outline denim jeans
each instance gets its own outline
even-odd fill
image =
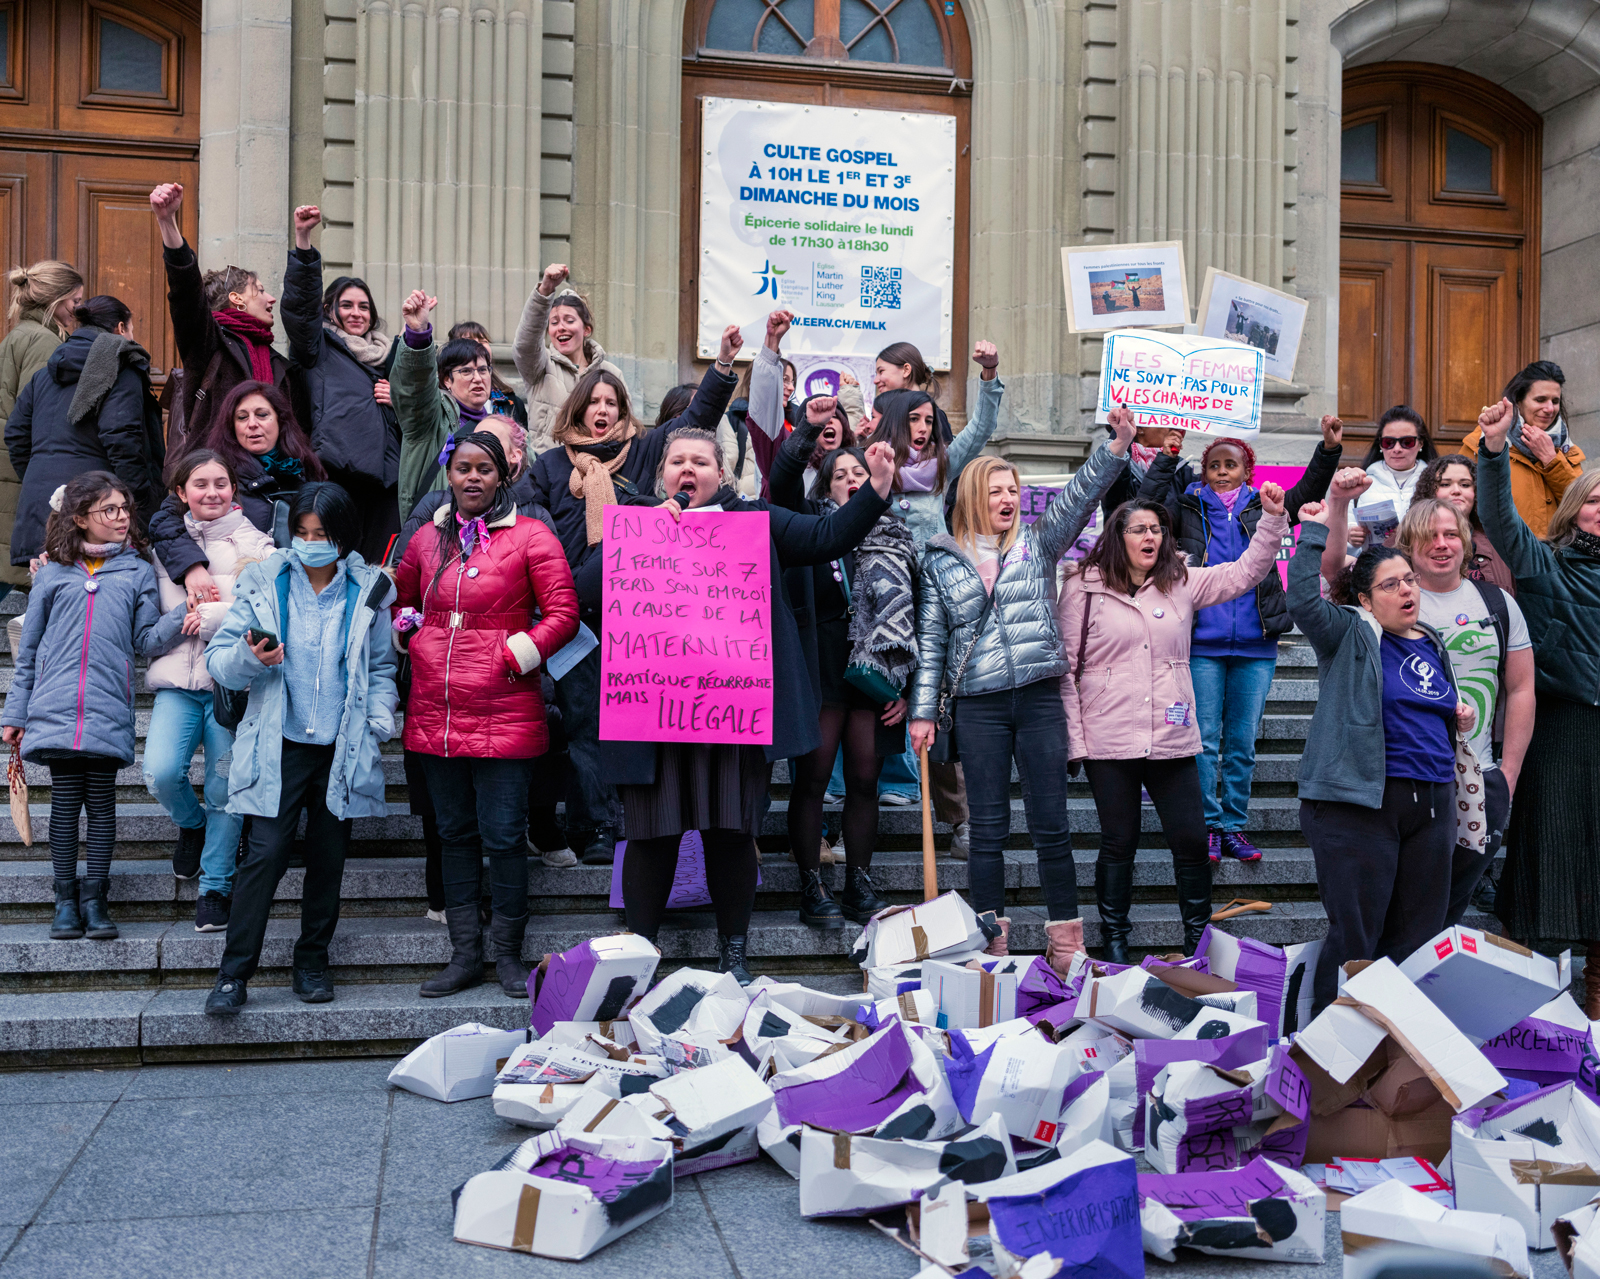
[[[526,844],[529,778],[534,760],[527,758],[445,757],[423,753],[421,761],[426,773],[441,840],[444,896],[447,909],[479,902],[482,859],[487,855],[490,867],[493,912],[509,919],[520,919],[528,914],[528,849]]]
[[[227,812],[228,778],[223,766],[230,757],[235,734],[219,725],[212,714],[212,692],[165,688],[157,691],[145,745],[143,768],[146,787],[179,826],[190,830],[204,825],[206,832],[200,867],[199,893],[214,891],[228,897],[231,893],[243,817]],[[197,799],[188,775],[193,755],[203,743],[205,751],[204,808]]]
[[[1255,761],[1257,732],[1275,670],[1275,658],[1212,657],[1192,656],[1190,664],[1202,750],[1197,759],[1205,822],[1208,829],[1242,832],[1247,826],[1249,797]],[[1221,796],[1217,796],[1220,746]]]
[[[965,774],[970,821],[969,879],[974,910],[1004,912],[1004,851],[1011,828],[1010,777],[1013,757],[1021,778],[1027,822],[1037,854],[1041,887],[1052,921],[1078,918],[1078,901],[1066,797],[1068,756],[1067,725],[1057,679],[1039,680],[1016,689],[955,698],[955,742]]]

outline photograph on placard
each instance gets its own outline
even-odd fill
[[[1303,299],[1213,267],[1207,269],[1196,318],[1201,336],[1224,338],[1252,346],[1264,352],[1266,376],[1275,380],[1291,381],[1310,303]]]
[[[1181,326],[1190,323],[1189,297],[1181,241],[1115,245],[1088,245],[1064,247],[1061,251],[1070,332],[1093,332],[1121,328],[1151,326]]]

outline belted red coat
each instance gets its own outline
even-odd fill
[[[448,502],[436,513],[433,525],[413,536],[396,571],[397,604],[423,613],[423,626],[412,632],[408,649],[413,671],[402,740],[406,749],[439,756],[529,758],[548,749],[546,714],[538,671],[545,661],[577,635],[578,607],[572,577],[561,544],[543,523],[512,511],[489,524],[489,545],[478,544],[467,559],[451,554],[442,574],[439,529],[451,516]]]

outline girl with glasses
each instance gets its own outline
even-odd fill
[[[1329,601],[1320,595],[1320,560],[1329,534],[1323,502],[1301,507],[1302,533],[1289,573],[1290,615],[1312,644],[1318,656],[1319,694],[1299,771],[1300,825],[1312,850],[1329,926],[1314,978],[1314,1012],[1319,1012],[1336,997],[1340,967],[1348,960],[1403,959],[1442,929],[1448,909],[1456,832],[1456,733],[1470,734],[1476,715],[1459,695],[1449,655],[1439,633],[1421,621],[1418,576],[1404,553],[1394,547],[1370,546],[1336,576]]]

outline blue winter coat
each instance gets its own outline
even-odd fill
[[[186,607],[179,605],[163,616],[154,567],[130,549],[108,557],[92,577],[81,564],[47,563],[36,576],[29,600],[13,680],[4,708],[3,725],[24,727],[23,758],[43,762],[60,753],[92,754],[130,765],[135,758],[134,655],[157,656],[179,644]]]
[[[279,550],[264,561],[247,566],[237,579],[233,606],[205,652],[206,665],[214,681],[230,689],[251,689],[246,713],[237,730],[230,769],[228,811],[239,814],[277,817],[281,796],[281,760],[286,697],[283,665],[264,666],[249,648],[244,633],[252,627],[283,637],[291,631],[279,614],[278,576],[289,571],[288,552]],[[392,643],[389,608],[396,594],[392,583],[354,551],[345,561],[347,575],[357,583],[356,611],[351,620],[345,654],[347,686],[325,803],[335,819],[386,815],[387,805],[379,745],[396,733],[396,659]],[[383,587],[373,604],[373,586],[381,582]]]

